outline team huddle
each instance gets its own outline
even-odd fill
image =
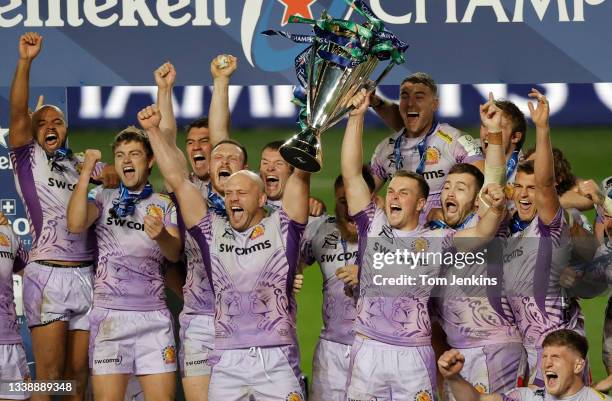
[[[32,246],[26,255],[3,215],[0,228],[0,382],[30,379],[13,303],[12,272],[23,272],[25,311],[32,338],[37,380],[73,380],[77,388],[73,400],[120,401],[138,396],[150,401],[175,400],[177,369],[187,401],[372,401],[430,401],[438,399],[463,401],[610,400],[604,393],[612,389],[612,308],[609,301],[603,336],[607,379],[591,384],[584,324],[578,300],[606,293],[612,282],[612,176],[601,185],[574,176],[562,152],[551,145],[547,97],[533,88],[528,106],[535,129],[535,150],[523,150],[528,128],[525,117],[516,104],[492,96],[480,108],[480,142],[435,118],[438,102],[437,84],[427,73],[413,73],[400,84],[400,104],[391,103],[364,88],[354,93],[341,147],[341,170],[334,184],[335,216],[328,215],[322,202],[310,196],[310,174],[292,167],[280,155],[281,140],[263,146],[258,173],[247,169],[247,149],[230,137],[229,82],[238,60],[223,54],[210,63],[214,87],[208,116],[187,126],[185,148],[179,149],[172,97],[177,70],[167,62],[154,71],[158,101],[137,113],[138,124],[118,132],[112,145],[114,165],[102,163],[102,149],[88,149],[79,155],[68,148],[66,119],[59,108],[50,104],[28,110],[30,66],[41,50],[42,36],[28,32],[20,38],[18,63],[11,87],[9,141],[16,185],[31,224]],[[434,284],[380,286],[376,251],[389,254],[391,249],[449,253],[476,252],[500,243],[498,254],[460,268],[473,274],[499,279],[496,293],[479,286],[476,294]],[[312,384],[309,390],[301,373],[296,323],[298,308],[295,296],[303,284],[303,269],[318,262],[323,276],[323,326],[313,360]],[[364,114],[371,108],[395,133],[380,143],[366,166],[363,153]],[[166,304],[165,288],[170,288],[184,300],[177,345],[172,317]],[[455,266],[439,262],[418,263],[420,273],[440,280],[455,275]],[[33,392],[11,393],[0,387],[0,399],[51,399],[49,395]],[[165,188],[153,188],[148,180],[154,163],[160,168]],[[595,208],[598,214],[593,226],[581,212]]]

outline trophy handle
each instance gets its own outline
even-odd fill
[[[361,84],[358,88],[355,93],[364,88],[366,88],[369,90],[375,89],[380,83],[388,74],[392,69],[395,64],[392,60],[374,82],[368,81]],[[347,106],[337,115],[344,115],[352,110],[354,106]]]

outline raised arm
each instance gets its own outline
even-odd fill
[[[310,179],[311,174],[296,168],[287,181],[282,200],[282,208],[290,219],[299,223],[304,224],[308,223],[309,207]]]
[[[396,103],[387,101],[373,92],[369,97],[370,105],[387,126],[396,132],[404,128],[404,123],[402,119],[400,114],[399,107]]]
[[[211,144],[214,146],[221,141],[230,138],[230,122],[229,99],[228,95],[230,78],[237,67],[237,60],[234,56],[228,55],[218,55],[211,63],[210,67],[213,80],[213,90],[209,113],[209,127]]]
[[[438,368],[445,380],[449,385],[454,396],[457,401],[503,401],[503,397],[498,394],[484,394],[479,392],[459,374],[462,369],[465,362],[464,356],[458,350],[452,349],[443,354],[438,361]]]
[[[159,125],[161,118],[159,111],[156,105],[152,105],[142,110],[138,113],[138,120],[142,127],[147,133],[159,168],[166,182],[175,195],[179,204],[182,217],[188,229],[196,225],[207,214],[207,205],[202,195],[194,185],[189,181],[188,176],[185,157],[175,144],[170,145],[163,138]]]
[[[461,251],[468,251],[478,249],[485,245],[493,239],[499,231],[499,227],[505,215],[506,205],[506,200],[502,185],[491,183],[486,186],[481,193],[482,201],[488,205],[487,211],[482,215],[478,223],[475,227],[459,231],[454,235],[454,244],[457,249]]]
[[[549,116],[549,106],[546,97],[534,88],[527,96],[537,99],[537,108],[530,102],[528,102],[531,117],[536,127],[536,146],[534,166],[535,174],[535,202],[539,218],[547,225],[551,223],[561,206],[557,193],[554,169],[554,162],[550,137]]]
[[[92,226],[99,216],[99,211],[95,204],[88,201],[88,187],[89,181],[96,164],[101,158],[101,151],[89,149],[85,153],[85,157],[78,181],[74,190],[70,198],[67,210],[67,222],[68,230],[73,233],[82,233]]]
[[[28,109],[29,91],[29,79],[30,69],[32,62],[40,52],[42,44],[42,37],[38,33],[28,32],[20,37],[19,42],[19,58],[10,91],[10,112],[9,135],[9,143],[11,148],[16,148],[27,144],[32,138],[32,131],[30,114]]]
[[[484,173],[485,178],[482,190],[490,183],[496,183],[500,185],[504,185],[506,181],[506,163],[502,141],[502,131],[501,122],[502,112],[499,108],[495,106],[495,100],[492,93],[489,93],[488,101],[484,104],[480,106],[480,112],[481,124],[486,133],[485,139],[487,151],[486,150]],[[479,207],[478,212],[479,216],[483,216],[490,205],[483,202],[481,193],[479,196]]]
[[[354,109],[350,112],[342,144],[341,153],[341,170],[348,204],[349,214],[354,215],[366,208],[372,198],[367,184],[362,175],[363,157],[363,147],[362,140],[364,121],[364,116],[369,106],[369,97],[365,89],[361,89],[351,100]]]
[[[168,144],[176,144],[177,127],[174,113],[172,100],[173,96],[173,89],[176,78],[176,71],[174,67],[170,62],[166,62],[154,71],[154,76],[157,87],[157,102],[162,118],[159,127],[163,135],[163,138],[167,140]]]

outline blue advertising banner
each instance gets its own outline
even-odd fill
[[[293,59],[306,45],[259,34],[269,28],[303,34],[311,32],[309,25],[287,24],[289,15],[296,14],[308,18],[319,18],[324,8],[334,17],[362,21],[346,0],[156,0],[0,0],[0,40],[4,62],[0,66],[0,74],[6,81],[12,74],[16,60],[18,37],[26,31],[38,31],[44,36],[44,46],[32,74],[32,83],[37,86],[128,85],[148,85],[151,81],[151,71],[166,60],[173,61],[179,73],[177,82],[182,85],[210,84],[209,63],[217,54],[226,53],[238,56],[240,66],[233,81],[238,84],[294,84]],[[609,22],[612,16],[612,2],[604,0],[458,0],[426,1],[368,0],[370,8],[399,38],[410,44],[406,56],[407,62],[393,70],[385,83],[396,83],[412,71],[428,71],[441,83],[492,83],[561,82],[587,83],[612,81],[612,52],[606,51],[612,38]]]
[[[516,103],[528,117],[527,96],[531,87],[537,87],[548,97],[551,110],[551,124],[556,125],[609,125],[612,120],[612,83],[593,84],[555,84],[521,85],[491,84],[466,85],[446,84],[439,87],[440,104],[438,112],[439,119],[458,127],[466,127],[480,124],[478,106],[483,103],[491,90],[497,98],[506,98]],[[156,88],[151,86],[139,87],[116,86],[112,87],[96,87],[68,88],[69,112],[72,127],[93,128],[123,128],[128,125],[136,124],[136,112],[155,101]],[[296,119],[297,109],[290,101],[293,95],[291,85],[261,86],[229,86],[229,104],[232,111],[232,127],[243,129],[262,127],[276,127],[297,130]],[[194,119],[207,114],[211,95],[211,88],[202,86],[175,87],[174,108],[179,126],[184,126]],[[380,86],[378,94],[394,101],[399,98],[398,86]],[[382,126],[382,121],[371,112],[367,116],[367,126]]]

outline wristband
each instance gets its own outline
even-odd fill
[[[502,145],[502,132],[500,131],[498,132],[488,132],[487,138],[487,142],[490,144],[497,145]]]

